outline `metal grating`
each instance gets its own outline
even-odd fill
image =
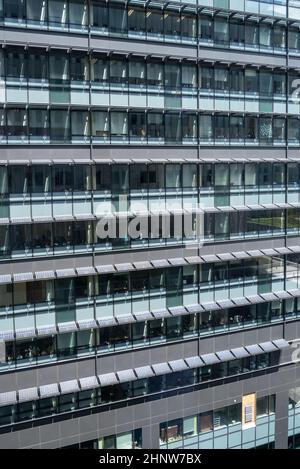
[[[64,394],[75,392],[78,392],[79,390],[79,385],[77,380],[70,380],[68,381],[61,382],[59,383],[60,385],[61,393]]]
[[[129,263],[122,263],[120,264],[115,264],[115,267],[118,272],[123,272],[134,270],[134,268],[133,264]]]
[[[57,333],[57,331],[56,326],[52,325],[44,325],[46,326],[41,326],[37,328],[37,332],[38,336],[40,336],[53,335]]]
[[[161,259],[157,260],[153,260],[151,261],[152,265],[156,268],[169,267],[170,265],[166,259]]]
[[[188,366],[183,359],[179,359],[177,360],[170,361],[168,362],[173,372],[175,372],[182,371],[188,369]]]
[[[118,324],[127,324],[135,322],[135,321],[134,317],[130,314],[128,315],[122,315],[116,316],[116,321],[117,319]]]
[[[203,307],[199,304],[195,304],[191,305],[187,305],[186,308],[189,313],[194,314],[200,312],[204,311],[203,310]]]
[[[137,378],[135,374],[133,369],[130,369],[126,370],[118,371],[117,374],[118,378],[121,384],[122,383],[137,380]]]
[[[72,332],[77,331],[77,326],[75,322],[76,321],[69,321],[71,322],[67,322],[58,324],[58,328],[59,332]]]
[[[93,329],[97,327],[97,324],[95,320],[93,319],[89,319],[91,320],[81,320],[77,322],[80,331],[81,330]]]
[[[58,269],[60,270],[56,270],[56,274],[58,278],[62,278],[75,277],[76,275],[75,270],[73,269]]]
[[[91,376],[89,377],[82,378],[78,381],[80,382],[80,386],[82,390],[86,390],[95,388],[99,387],[99,383],[96,376]]]
[[[60,394],[57,382],[53,384],[50,384],[41,386],[40,385],[39,390],[41,398],[53,397],[56,396]]]
[[[19,273],[13,274],[14,281],[17,282],[22,282],[33,281],[33,273],[31,272],[27,272],[25,273]]]
[[[168,364],[169,363],[158,363],[153,365],[152,366],[152,367],[155,373],[155,375],[161,375],[171,373],[172,370],[171,369]]]
[[[205,364],[206,365],[212,365],[220,362],[220,360],[215,353],[208,353],[210,354],[205,354],[200,356],[203,361]]]
[[[55,274],[54,271],[48,270],[50,271],[40,271],[35,273],[35,276],[37,280],[51,279],[55,278]]]
[[[0,394],[0,406],[4,406],[16,404],[17,402],[17,395],[16,391],[8,391],[10,392],[5,392]]]
[[[36,387],[31,387],[33,388],[22,389],[18,391],[18,398],[19,402],[26,402],[33,401],[39,399],[38,390],[38,388]]]
[[[115,373],[106,373],[108,374],[98,375],[98,376],[100,383],[101,386],[103,387],[116,384],[119,382]]]
[[[147,311],[143,312],[138,312],[134,313],[134,315],[136,319],[137,322],[150,320],[154,318],[153,317],[151,313]]]
[[[181,266],[186,264],[186,262],[184,258],[169,258],[168,260],[171,265],[174,266]]]
[[[208,302],[206,303],[202,303],[202,306],[205,311],[219,310],[220,308],[220,307],[217,303],[213,302]]]
[[[265,352],[269,353],[274,351],[278,349],[277,348],[272,342],[262,342],[264,343],[260,343],[259,345],[264,351]]]
[[[244,347],[241,347],[237,348],[231,349],[231,351],[236,358],[239,359],[249,357],[249,353],[247,351]]]
[[[216,352],[216,354],[221,361],[223,362],[230,361],[235,359],[235,356],[228,350],[224,350],[226,351]]]
[[[204,363],[199,356],[192,356],[194,357],[189,357],[185,359],[186,362],[190,368],[196,368],[201,367],[205,365]]]
[[[186,308],[182,306],[178,306],[176,307],[170,307],[169,310],[172,315],[175,316],[183,315],[187,313],[186,309],[184,309]]]
[[[152,313],[155,319],[159,319],[164,318],[170,316],[170,314],[168,310],[164,309],[159,309],[161,310],[153,310]]]
[[[25,328],[27,329],[22,329],[16,330],[16,338],[26,338],[35,337],[36,333],[36,332],[35,328]]]
[[[95,271],[94,267],[78,267],[76,269],[78,276],[84,276],[95,275],[96,271]]]
[[[152,366],[145,366],[141,367],[135,368],[135,372],[138,378],[138,379],[142,379],[154,376],[154,372],[151,367]]]
[[[276,346],[278,349],[282,349],[286,348],[290,346],[289,341],[288,343],[285,339],[281,338],[279,339],[273,340],[273,342]]]
[[[254,345],[245,346],[245,348],[249,353],[250,355],[255,356],[253,355],[258,355],[264,353],[264,351],[260,348],[258,344],[252,344]]]
[[[96,269],[99,274],[110,273],[116,272],[114,266],[110,264],[111,265],[102,265],[96,266]]]

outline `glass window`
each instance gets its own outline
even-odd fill
[[[145,33],[146,25],[146,23],[145,10],[141,8],[134,8],[130,7],[129,9],[128,7],[128,31],[139,33]]]
[[[213,413],[214,412],[211,411],[207,412],[200,414],[200,423],[199,427],[200,433],[201,433],[213,430]]]
[[[87,111],[72,111],[71,116],[71,125],[72,141],[81,141],[86,142],[89,140],[90,134],[90,113]]]
[[[197,34],[197,19],[196,15],[187,13],[188,12],[185,12],[181,14],[181,38],[187,40],[187,41],[195,39]]]
[[[164,15],[164,33],[166,36],[170,36],[174,41],[174,37],[180,38],[181,29],[180,14],[180,13],[169,10],[165,10]]]
[[[48,0],[49,25],[53,28],[62,29],[66,28],[69,20],[68,17],[68,2],[63,0]]]
[[[165,76],[164,74],[165,82],[165,88],[168,89],[179,89],[181,86],[181,67],[179,63],[175,64],[174,64],[169,63],[165,64]]]
[[[188,143],[188,142],[192,142],[196,141],[198,134],[198,124],[197,119],[198,119],[196,114],[190,114],[184,113],[182,116],[182,136],[184,141]]]
[[[129,84],[132,85],[137,85],[142,86],[140,85],[145,85],[145,81],[146,63],[141,61],[134,60],[130,60],[129,63]]]
[[[128,133],[128,117],[127,113],[123,112],[112,112],[111,115],[111,135],[112,139],[122,141],[127,139]]]
[[[77,407],[77,395],[74,393],[70,394],[62,395],[59,397],[59,412],[69,412],[75,410]]]
[[[214,420],[213,418],[214,425],[214,429],[217,429],[221,427],[227,427],[228,423],[228,408],[226,407],[214,411],[213,416],[214,414]]]
[[[161,113],[155,113],[149,112],[147,115],[148,120],[147,131],[148,137],[148,141],[162,141],[164,138],[164,115]]]
[[[245,68],[245,92],[251,94],[257,94],[258,92],[259,74],[257,70],[249,68]]]
[[[217,17],[215,17],[214,24],[214,37],[215,43],[220,44],[227,44],[229,41],[229,23],[227,18]]]
[[[181,119],[180,114],[176,114],[166,113],[165,116],[165,136],[167,141],[171,143],[177,144],[181,143]]]
[[[192,436],[197,435],[197,416],[193,416],[191,417],[185,417],[183,420],[183,436],[184,438],[188,438]]]
[[[195,164],[183,164],[182,167],[182,186],[185,188],[194,188],[198,187],[197,172],[197,165]]]
[[[110,124],[109,113],[105,111],[93,111],[92,116],[92,133],[93,137],[97,140],[106,141],[110,136]]]
[[[51,134],[51,140],[54,142],[58,141],[61,142],[65,142],[70,141],[70,112],[63,110],[50,110]]]
[[[7,109],[7,135],[9,141],[25,141],[28,136],[28,132],[27,111],[24,109]]]
[[[270,24],[264,23],[260,23],[259,26],[259,30],[260,46],[263,48],[271,48],[273,36],[272,25]]]
[[[72,191],[73,189],[74,184],[73,175],[73,167],[70,165],[58,165],[53,167],[52,176],[52,182],[53,192],[59,192]]]
[[[227,68],[215,67],[215,71],[214,69],[215,74],[214,76],[215,80],[214,87],[215,85],[215,90],[219,91],[228,92],[229,90],[229,69]]]
[[[109,22],[110,32],[112,33],[121,34],[125,34],[127,30],[127,9],[126,5],[114,6],[116,5],[109,5]]]
[[[181,80],[182,84],[183,92],[187,89],[196,88],[197,86],[197,69],[196,65],[188,64],[183,64],[182,67],[182,76]]]
[[[37,27],[41,27],[46,25],[47,17],[47,6],[45,0],[26,0],[27,25],[28,24]],[[20,2],[18,3],[22,3],[24,2]]]
[[[91,71],[91,78],[92,82],[101,83],[101,84],[108,83],[109,79],[109,62],[107,58],[96,55],[93,55],[90,63]]]
[[[21,23],[25,20],[26,16],[26,5],[24,0],[4,0],[4,15],[9,21],[10,22],[17,23]]]
[[[107,4],[103,1],[99,0],[91,0],[90,5],[91,28],[94,33],[100,31],[104,31],[108,29],[108,8]]]
[[[156,10],[152,8],[147,8],[146,13],[146,22],[147,34],[152,37],[159,36],[163,35],[164,27],[164,19],[163,10],[161,9]]]
[[[116,449],[131,449],[132,447],[132,432],[126,432],[128,433],[124,433],[117,435],[116,440]]]
[[[259,39],[259,23],[254,21],[246,21],[245,26],[245,43],[247,48],[249,47],[256,48],[258,47]]]
[[[10,192],[14,194],[25,194],[31,192],[31,172],[29,166],[17,165],[12,165],[8,167],[9,171],[9,184]]]
[[[51,224],[35,223],[37,224],[33,224],[32,242],[32,246],[34,250],[47,250],[51,249],[52,246],[53,248],[52,226]]]
[[[167,164],[166,167],[166,187],[169,188],[177,188],[181,187],[181,165],[177,164]]]
[[[78,53],[72,52],[70,59],[70,76],[71,82],[75,83],[78,82],[84,82],[88,80],[89,78],[89,58],[87,54],[83,55]]]
[[[130,140],[133,141],[141,141],[145,139],[146,137],[146,116],[144,112],[130,112],[129,115],[129,130]]]
[[[199,18],[199,36],[201,40],[202,38],[204,42],[212,42],[214,37],[214,32],[213,17],[209,15],[201,15],[200,13]]]
[[[69,24],[70,30],[80,30],[85,31],[87,26],[88,18],[88,0],[69,0]]]
[[[49,57],[50,73],[50,79],[55,83],[60,83],[64,81],[69,80],[70,76],[70,71],[69,56],[62,52],[51,52]],[[80,59],[75,59],[77,58],[72,54],[73,67],[72,65],[73,76],[76,77],[76,64],[77,66],[77,76],[78,74],[78,68],[81,72],[81,67],[77,65],[81,65]]]
[[[289,119],[288,117],[288,142],[291,144],[299,143],[300,135],[299,119],[290,117]]]
[[[39,49],[29,49],[28,56],[28,77],[31,82],[43,82],[48,81],[49,77],[48,62],[48,53],[44,52]]]
[[[29,134],[31,142],[39,141],[44,142],[48,142],[50,138],[49,121],[49,112],[44,109],[29,109]]]

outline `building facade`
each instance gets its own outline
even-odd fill
[[[145,1],[85,0],[0,0],[0,317],[0,448],[164,448],[295,448],[300,446],[300,171],[300,2],[295,0],[229,0]]]

